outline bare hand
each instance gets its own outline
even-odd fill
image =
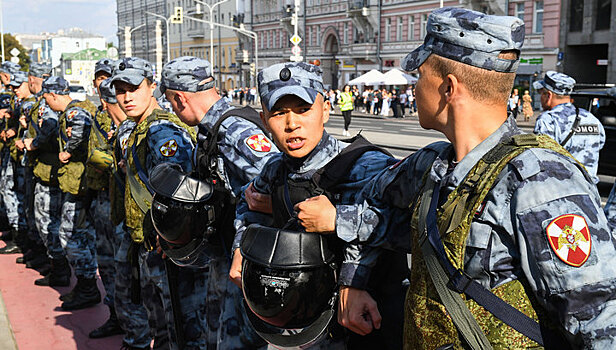
[[[68,127],[66,130],[66,134],[68,138],[70,138],[72,134],[72,127]]]
[[[367,291],[347,286],[340,286],[340,292],[338,314],[338,321],[341,325],[358,334],[363,336],[369,334],[375,329],[380,329],[381,322],[382,318],[378,310],[377,304]]]
[[[24,139],[24,146],[26,150],[31,151],[35,149],[37,149],[32,145],[33,139],[31,138],[27,138],[29,139]]]
[[[25,146],[24,147],[24,142],[20,139],[16,140],[15,139],[15,144],[16,148],[20,151],[24,151],[23,150]]]
[[[335,231],[336,215],[336,209],[325,195],[320,195],[320,196],[309,198],[302,202],[297,203],[294,208],[297,213],[300,224],[305,228],[307,232],[328,233],[332,233]]]
[[[109,131],[107,134],[107,139],[109,140],[113,137],[114,133],[113,131]]]
[[[123,159],[118,162],[118,167],[122,169],[125,173],[126,171],[126,161],[127,160]]]
[[[16,135],[16,131],[13,129],[8,129],[6,132],[6,138],[9,139],[15,136]]]
[[[59,160],[63,163],[65,164],[68,163],[71,156],[71,154],[67,152],[64,151],[59,153]]]
[[[25,118],[25,116],[21,116],[19,119],[20,124],[23,129],[27,128],[26,116]]]
[[[272,205],[271,196],[257,192],[252,183],[250,183],[249,187],[245,191],[245,198],[249,208],[252,211],[261,212],[267,214],[272,214]]]
[[[242,269],[242,264],[243,258],[240,252],[240,248],[236,248],[234,252],[232,262],[229,273],[229,277],[231,281],[241,289],[242,287],[242,281],[241,277]]]

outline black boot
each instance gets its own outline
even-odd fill
[[[71,272],[70,267],[65,257],[60,259],[52,259],[51,264],[51,269],[49,273],[45,277],[35,280],[35,285],[44,286],[60,286],[65,287],[70,285],[70,280]]]
[[[150,350],[151,348],[150,346],[142,347],[137,347],[131,346],[123,342],[121,347],[120,350]]]
[[[17,254],[22,252],[20,246],[19,247],[19,242],[17,230],[13,229],[12,229],[7,233],[5,233],[3,237],[7,236],[7,239],[5,239],[6,246],[2,248],[0,248],[0,254]]]
[[[68,301],[72,300],[77,291],[80,286],[81,280],[78,279],[77,283],[75,285],[71,291],[65,294],[63,294],[58,298],[62,301]]]
[[[124,331],[120,328],[115,311],[114,307],[109,307],[110,313],[109,319],[101,326],[95,329],[89,333],[89,337],[94,339],[107,337],[120,334],[124,334]]]
[[[36,256],[26,261],[26,268],[35,269],[41,267],[50,263],[48,257],[45,255],[36,255]]]
[[[66,311],[82,309],[90,307],[100,303],[101,299],[101,295],[98,289],[96,282],[96,278],[86,278],[78,276],[79,283],[80,285],[76,292],[71,300],[62,303],[61,308]]]

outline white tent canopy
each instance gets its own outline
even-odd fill
[[[373,69],[368,72],[348,82],[349,85],[380,85],[385,84],[384,74],[377,70]]]
[[[408,85],[417,83],[417,78],[403,72],[395,68],[383,74],[383,76],[385,85]]]

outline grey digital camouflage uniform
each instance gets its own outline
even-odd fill
[[[579,123],[572,137],[563,146],[579,161],[585,166],[595,183],[600,182],[597,176],[599,153],[605,143],[605,129],[599,120],[587,110],[579,108]],[[538,116],[534,131],[535,133],[548,135],[559,143],[565,141],[574,126],[576,118],[576,107],[571,103],[562,103]],[[544,88],[557,94],[567,96],[572,92],[576,80],[564,74],[552,71],[548,71],[543,81],[535,82],[534,87],[539,89]]]
[[[44,78],[50,75],[51,71],[51,65],[42,63],[31,62],[29,70],[29,75],[40,78]]]
[[[193,265],[204,267],[209,266],[209,274],[206,300],[207,338],[208,348],[229,349],[245,349],[263,345],[262,341],[246,322],[241,303],[241,290],[231,283],[228,276],[231,261],[227,255],[216,257],[202,256]],[[245,142],[254,135],[263,135],[263,131],[251,122],[239,117],[231,117],[222,122],[218,136],[217,170],[226,187],[234,196],[238,197],[242,186],[258,174],[269,155],[277,151],[273,143],[265,138],[270,145],[269,149],[255,150]],[[161,83],[154,96],[161,96],[166,89],[193,92],[202,91],[213,87],[213,82],[203,82],[212,76],[209,61],[192,57],[181,57],[168,62],[163,69]],[[199,138],[207,137],[207,130],[212,128],[224,113],[232,109],[224,100],[220,98],[208,111],[199,124]]]
[[[297,63],[282,63],[273,65],[259,72],[258,77],[259,94],[263,105],[270,111],[280,98],[286,95],[294,95],[311,104],[315,101],[317,94],[324,96],[324,89],[321,77],[322,71],[320,67],[310,64],[301,62]]]

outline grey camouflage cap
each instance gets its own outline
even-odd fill
[[[117,104],[118,103],[114,86],[111,83],[111,78],[108,78],[101,82],[99,86],[100,94],[101,97],[105,102],[113,104]]]
[[[40,78],[44,78],[51,75],[51,69],[52,71],[51,65],[47,64],[39,63],[31,63],[29,71],[29,75]]]
[[[212,77],[212,72],[211,65],[208,60],[190,56],[183,56],[170,61],[162,68],[161,81],[154,93],[155,98],[162,96],[167,89],[190,92],[194,92],[203,91],[214,87],[214,80],[206,82],[203,81]]]
[[[111,84],[113,84],[117,81],[122,81],[132,85],[137,86],[146,78],[150,81],[153,81],[153,72],[151,63],[141,58],[133,57],[128,57],[117,61],[117,65],[116,65],[111,78]]]
[[[56,76],[50,76],[43,81],[42,88],[42,93],[54,93],[60,95],[68,95],[70,91],[69,90],[69,83],[64,78]]]
[[[402,69],[409,71],[415,70],[433,53],[440,56],[484,69],[507,73],[516,72],[520,60],[511,60],[499,58],[498,55],[504,50],[520,50],[523,44],[525,31],[524,22],[517,17],[488,15],[478,12],[465,9],[448,7],[436,10],[429,15],[427,25],[427,34],[423,44],[405,57],[401,64]]]
[[[5,73],[12,74],[21,69],[21,67],[19,64],[9,61],[4,61],[0,66],[0,73]]]
[[[282,63],[273,65],[260,71],[258,75],[258,87],[261,101],[268,110],[272,110],[277,101],[284,96],[289,95],[294,95],[311,104],[315,102],[316,97],[318,93],[324,95],[324,90],[322,76],[322,71],[320,67],[302,62],[295,63]]]
[[[99,60],[98,60],[95,65],[95,69],[94,73],[95,75],[100,72],[103,72],[110,76],[114,73],[113,72],[114,60],[107,58],[103,58]]]
[[[576,82],[573,78],[565,74],[554,71],[547,71],[543,80],[537,81],[533,83],[533,87],[537,90],[544,88],[555,93],[559,95],[570,95],[573,90],[574,86]]]
[[[22,83],[24,83],[28,81],[28,73],[27,73],[23,71],[17,71],[12,74],[11,80],[8,85],[15,87],[19,87]]]

